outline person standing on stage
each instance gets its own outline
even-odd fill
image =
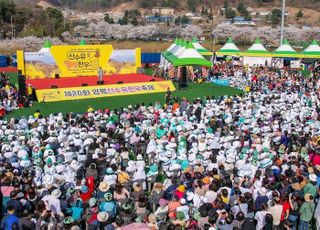
[[[98,81],[101,81],[99,82],[103,81],[103,77],[104,73],[103,69],[100,67],[99,66],[98,73]]]

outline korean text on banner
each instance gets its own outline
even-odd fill
[[[172,91],[176,90],[171,81],[160,81],[158,82],[146,82],[138,83],[122,84],[104,85],[83,87],[65,88],[38,90],[36,90],[37,97],[39,102],[49,102],[69,100],[85,99],[94,98],[104,97],[119,96],[132,95],[154,93],[158,93],[167,91],[168,87]]]

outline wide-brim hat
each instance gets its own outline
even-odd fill
[[[163,188],[163,184],[161,183],[155,183],[154,185],[154,189],[158,190],[162,190]]]
[[[310,181],[315,182],[317,181],[317,177],[316,174],[310,174],[309,177]]]
[[[159,205],[162,206],[163,206],[167,205],[167,201],[165,199],[161,198],[159,201]]]
[[[74,218],[71,216],[67,216],[69,217],[65,217],[63,223],[68,225],[74,222]]]
[[[99,212],[97,216],[98,221],[101,222],[106,222],[108,220],[109,216],[107,212]]]
[[[140,183],[135,182],[134,184],[133,182],[133,187],[134,191],[139,192],[142,190],[142,187]]]
[[[29,194],[28,192],[27,197],[27,199],[32,202],[36,200],[37,198],[37,197],[36,193]]]
[[[148,219],[149,223],[154,224],[156,223],[156,216],[154,214],[150,214],[148,217]]]
[[[109,190],[110,186],[107,182],[103,181],[99,184],[99,190],[102,192],[107,192]]]
[[[89,201],[89,207],[94,207],[96,205],[97,201],[97,199],[95,198],[90,198]]]
[[[211,180],[210,182],[210,177],[207,176],[203,178],[202,181],[204,184],[210,184]]]
[[[304,198],[306,202],[311,202],[313,199],[310,198],[312,197],[311,194],[308,193],[304,195]]]
[[[179,187],[178,185],[177,191],[181,192],[185,192],[186,189],[184,185],[180,185]]]
[[[180,220],[181,221],[185,219],[185,216],[183,212],[182,211],[178,211],[180,212],[177,212],[176,216],[178,220]]]
[[[260,195],[265,196],[267,192],[267,189],[264,187],[260,187],[262,188],[258,188],[260,189],[258,190]]]
[[[51,196],[52,196],[57,199],[61,196],[61,192],[60,189],[56,189],[51,192]]]
[[[86,193],[90,190],[89,189],[86,185],[83,185],[80,189],[80,190],[82,193]]]
[[[112,199],[112,193],[108,192],[104,194],[104,199],[107,201],[111,201]]]

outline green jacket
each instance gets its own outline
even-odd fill
[[[317,192],[317,186],[316,186],[309,182],[309,183],[306,184],[303,189],[304,194],[310,193],[308,194],[310,194],[314,197],[316,196]]]
[[[315,208],[315,204],[312,202],[304,202],[301,207],[299,211],[300,215],[300,220],[302,220],[306,222],[308,222],[312,219]]]

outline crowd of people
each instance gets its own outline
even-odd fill
[[[0,117],[3,117],[8,114],[17,109],[25,107],[29,107],[32,106],[32,102],[33,100],[31,96],[27,96],[27,91],[25,95],[23,95],[19,94],[17,87],[10,83],[9,78],[9,76],[3,72],[1,72],[0,75]],[[31,92],[30,95],[32,94]]]
[[[1,150],[0,161],[1,229],[122,229],[149,229],[172,230],[187,229],[224,230],[241,229],[245,230],[298,229],[320,229],[320,202],[318,202],[320,178],[320,120],[319,113],[320,97],[319,92],[320,80],[317,74],[307,78],[293,71],[267,69],[263,67],[245,68],[230,66],[214,70],[228,73],[232,85],[251,89],[246,94],[229,97],[212,97],[200,98],[190,101],[185,98],[177,98],[168,93],[165,106],[158,103],[147,105],[143,103],[114,110],[95,110],[91,108],[84,114],[61,113],[44,116],[37,111],[37,116],[24,117],[20,119],[0,120],[0,144]]]

